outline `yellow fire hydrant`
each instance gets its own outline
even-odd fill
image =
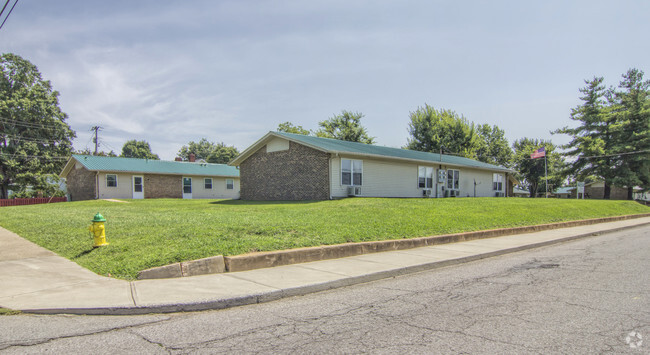
[[[93,217],[92,224],[89,228],[90,232],[94,235],[94,243],[93,247],[98,247],[108,245],[106,241],[105,228],[104,223],[106,220],[99,212]]]

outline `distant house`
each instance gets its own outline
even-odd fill
[[[554,197],[561,198],[568,198],[575,197],[574,192],[576,188],[574,187],[561,187],[556,189],[553,193]]]
[[[71,201],[114,198],[129,199],[156,198],[228,198],[235,199],[239,198],[239,172],[237,168],[223,164],[218,164],[111,157],[82,155],[73,155],[65,166],[60,176],[66,180],[68,194]]]
[[[598,199],[604,199],[604,181],[595,181],[585,185],[585,198]],[[628,189],[626,188],[611,186],[610,189],[610,200],[627,200],[628,196]],[[633,199],[637,200],[637,198],[641,200],[648,196],[642,191],[644,190],[640,187],[633,187]]]
[[[320,200],[340,198],[351,196],[376,197],[499,197],[512,196],[513,172],[506,168],[461,157],[394,148],[281,132],[269,132],[228,164],[240,167],[241,187],[241,198],[245,200]]]
[[[513,188],[513,193],[512,193],[514,197],[528,197],[530,196],[530,192],[527,190],[516,187]]]

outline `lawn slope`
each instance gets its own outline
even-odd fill
[[[650,213],[650,208],[631,201],[615,201],[503,198],[420,199],[391,199],[353,198],[333,201],[301,202],[254,202],[219,200],[131,200],[127,203],[100,201],[89,201],[0,208],[0,225],[99,274],[128,279],[134,278],[141,269],[216,255],[235,255],[255,251],[265,251],[350,242],[408,238],[478,230],[530,225],[611,216]],[[107,218],[106,231],[109,247],[92,249],[92,239],[87,229],[96,212],[100,212]]]

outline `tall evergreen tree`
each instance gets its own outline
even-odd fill
[[[0,55],[0,198],[7,198],[9,189],[16,191],[24,191],[29,185],[35,190],[49,190],[49,175],[55,175],[59,173],[72,150],[72,140],[76,135],[66,122],[67,115],[60,109],[58,99],[59,93],[53,90],[51,83],[43,78],[35,65],[15,54],[8,53]]]
[[[583,180],[590,176],[596,176],[604,181],[605,186],[604,199],[610,199],[611,186],[617,173],[614,165],[613,148],[614,144],[613,135],[613,122],[606,100],[607,93],[602,77],[595,77],[591,80],[585,80],[586,87],[579,89],[583,96],[579,98],[584,102],[571,111],[571,119],[579,123],[576,128],[564,127],[552,133],[566,134],[572,137],[572,141],[561,147],[567,149],[562,155],[574,160],[571,164],[567,165],[567,173],[579,180]]]
[[[622,75],[623,79],[619,85],[619,91],[615,91],[613,97],[613,107],[612,114],[616,123],[616,134],[614,151],[619,154],[617,172],[614,182],[617,185],[626,187],[628,191],[628,199],[633,199],[633,190],[635,186],[641,186],[647,190],[650,186],[650,80],[643,80],[644,72],[637,69],[631,69]]]

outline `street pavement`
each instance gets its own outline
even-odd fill
[[[650,223],[650,216],[619,221],[463,242],[364,255],[263,269],[171,279],[124,281],[97,275],[0,227],[0,306],[35,313],[114,314],[139,314],[218,309],[264,302],[421,271],[479,259],[539,246]]]
[[[446,354],[455,353],[490,354],[592,354],[597,353],[650,354],[650,257],[650,225],[624,230],[387,279],[259,304],[212,311],[131,316],[21,315],[0,317],[0,352],[4,354],[65,353],[119,354],[127,353],[166,354],[189,353],[417,353]]]

